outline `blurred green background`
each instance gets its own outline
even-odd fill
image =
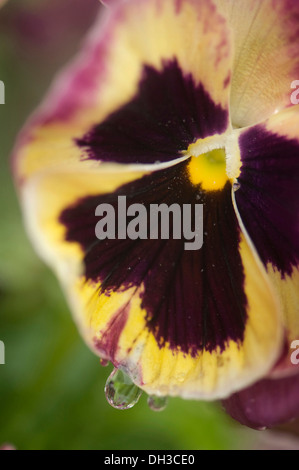
[[[103,389],[112,367],[102,368],[98,359],[87,348],[79,336],[56,279],[35,255],[25,233],[9,166],[9,157],[17,134],[27,117],[39,102],[57,70],[75,53],[84,34],[99,8],[99,0],[11,0],[0,12],[0,78],[6,85],[6,104],[0,106],[0,324],[0,338],[6,345],[6,365],[0,365],[0,445],[8,441],[19,449],[104,449],[108,450],[169,449],[234,449],[250,447],[255,434],[233,423],[218,404],[170,399],[167,409],[160,414],[149,410],[144,394],[133,410],[117,411],[110,407],[106,401]]]

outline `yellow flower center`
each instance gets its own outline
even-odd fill
[[[190,181],[195,185],[199,185],[200,183],[202,189],[208,191],[215,191],[220,190],[224,187],[228,180],[228,177],[226,171],[226,155],[224,149],[215,149],[213,150],[195,157],[192,156],[188,165],[188,169]]]

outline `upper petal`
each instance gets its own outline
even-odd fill
[[[231,28],[234,46],[234,61],[231,94],[231,114],[232,122],[235,127],[245,127],[256,123],[267,118],[275,111],[290,105],[290,97],[292,92],[291,83],[299,77],[299,1],[293,0],[215,0],[215,4],[226,18]]]
[[[117,165],[106,172],[97,170],[97,176],[91,172],[48,172],[31,179],[26,186],[23,202],[29,231],[41,255],[56,271],[65,289],[80,329],[86,341],[97,354],[110,360],[130,374],[134,382],[150,393],[209,399],[223,397],[250,384],[268,372],[276,361],[281,349],[281,321],[278,306],[262,266],[241,233],[231,204],[231,188],[229,182],[222,191],[205,192],[197,185],[191,185],[186,169],[187,162],[183,162],[171,168],[140,172],[125,171]],[[204,247],[197,251],[184,251],[183,240],[135,240],[127,239],[99,241],[95,235],[96,216],[95,209],[101,203],[117,204],[118,195],[126,195],[129,203],[142,202],[147,209],[150,203],[187,204],[204,203]]]
[[[126,147],[134,150],[131,161],[138,161],[140,146],[145,127],[149,130],[152,141],[153,163],[158,160],[157,153],[163,156],[160,145],[165,148],[173,138],[176,143],[179,139],[181,147],[175,151],[180,152],[183,145],[192,143],[196,138],[224,131],[229,124],[228,116],[232,53],[227,25],[210,0],[198,2],[191,0],[180,1],[168,0],[133,0],[123,2],[100,17],[79,56],[59,77],[45,101],[21,135],[15,154],[15,166],[17,177],[22,180],[37,172],[65,163],[69,165],[81,161],[84,166],[90,168],[93,164],[87,160],[90,155],[88,144],[94,144],[100,140],[104,145],[97,154],[97,159],[108,159],[118,145],[120,156],[123,150],[124,162],[128,161]],[[220,124],[214,119],[218,109],[220,113]],[[173,144],[168,152],[167,159],[176,158],[170,154]],[[86,143],[87,147],[78,146],[78,142]],[[156,108],[156,114],[151,117],[152,110]],[[139,130],[134,133],[130,128]],[[94,135],[95,128],[99,134]],[[116,156],[118,162],[121,157]]]

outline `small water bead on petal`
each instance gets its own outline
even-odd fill
[[[153,411],[160,412],[165,410],[167,406],[168,402],[168,397],[164,396],[165,397],[161,397],[153,395],[148,397],[147,401],[149,408]]]
[[[122,410],[126,410],[131,408],[137,403],[141,396],[142,390],[137,387],[131,380],[122,370],[114,369],[110,376],[108,378],[105,387],[105,395],[108,402],[111,406],[117,409]]]

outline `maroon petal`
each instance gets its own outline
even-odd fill
[[[227,412],[236,420],[242,424],[255,429],[261,429],[268,428],[295,419],[299,417],[299,374],[282,379],[276,380],[269,379],[263,380],[223,401],[223,404]]]

